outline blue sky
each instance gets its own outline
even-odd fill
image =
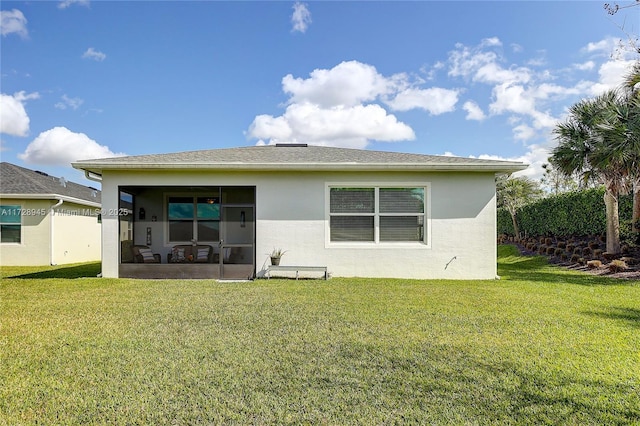
[[[611,17],[599,1],[465,2],[349,2],[95,1],[52,1],[2,2],[0,131],[2,160],[83,183],[83,176],[68,163],[82,159],[292,142],[403,152],[517,160],[532,164],[524,173],[537,179],[554,141],[551,131],[572,103],[618,85],[634,58],[628,50],[615,47],[640,31],[640,6],[623,9]]]

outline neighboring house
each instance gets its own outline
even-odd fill
[[[73,163],[73,167],[84,170],[88,177],[102,181],[103,199],[103,277],[166,277],[238,279],[264,275],[270,264],[269,254],[275,247],[287,250],[280,265],[327,266],[332,276],[418,278],[491,279],[496,278],[496,209],[495,176],[525,169],[524,163],[288,144],[87,160]],[[190,245],[205,249],[211,247],[215,255],[201,263],[182,259],[178,264],[168,263],[181,255],[174,249]],[[145,261],[154,262],[154,252],[162,263],[132,263],[131,245],[144,245],[150,248]],[[126,215],[132,205],[134,215]]]
[[[18,166],[3,161],[0,165],[0,265],[7,266],[52,265],[101,260],[101,226],[99,222],[101,195],[99,190]]]

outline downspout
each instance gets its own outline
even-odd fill
[[[54,221],[55,209],[63,204],[64,200],[59,198],[57,203],[50,208],[50,215],[49,213],[50,219],[50,265],[56,265],[54,258]]]
[[[85,177],[86,179],[98,182],[102,182],[102,176],[98,174],[91,173],[89,170],[85,170]]]

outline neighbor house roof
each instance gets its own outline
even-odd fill
[[[28,169],[6,162],[0,162],[0,197],[7,198],[52,199],[63,199],[63,200],[96,207],[100,206],[101,198],[101,193],[98,189],[67,181],[63,178],[54,177],[42,172]]]
[[[316,171],[477,171],[503,173],[509,173],[525,169],[527,165],[521,162],[502,161],[446,156],[438,156],[329,147],[300,144],[279,144],[272,145],[193,151],[164,154],[156,154],[77,161],[71,166],[97,174],[102,174],[103,170],[149,170],[192,169],[225,170],[285,171],[311,170]]]

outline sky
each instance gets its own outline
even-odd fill
[[[608,15],[600,1],[373,1],[305,1],[125,1],[67,0],[61,1],[1,1],[0,159],[88,185],[81,172],[69,166],[72,161],[124,155],[151,154],[293,142],[373,150],[522,161],[531,166],[521,174],[537,179],[543,175],[542,167],[556,143],[552,131],[573,103],[619,85],[635,59],[627,42],[640,33],[640,7],[621,8],[615,15]]]

